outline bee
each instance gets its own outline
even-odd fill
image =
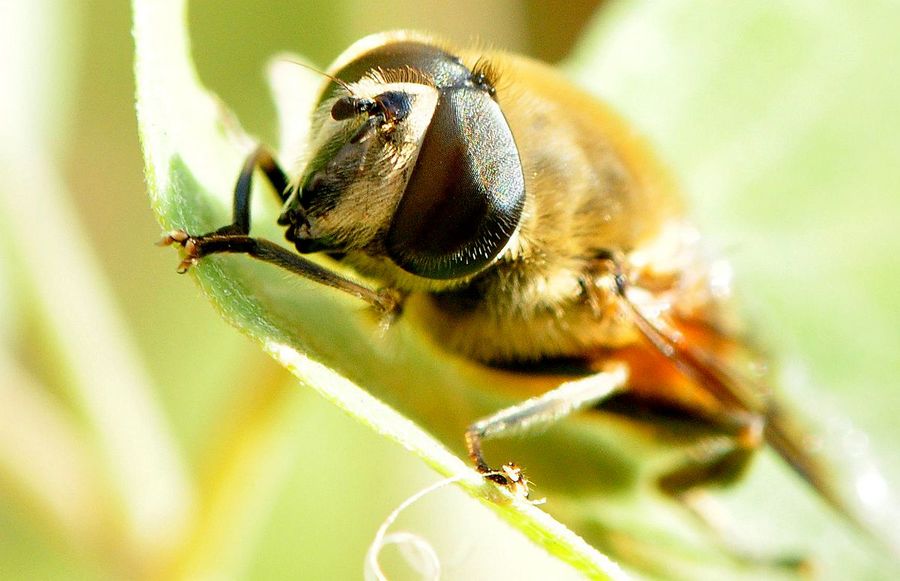
[[[707,259],[671,178],[648,146],[608,107],[545,65],[517,55],[473,49],[457,50],[423,35],[406,32],[372,35],[353,45],[330,67],[313,116],[304,161],[292,179],[263,146],[246,160],[235,188],[233,223],[203,235],[174,230],[162,242],[185,248],[181,273],[211,254],[242,253],[359,298],[394,322],[400,316],[426,340],[456,357],[530,382],[546,378],[547,391],[481,418],[472,418],[462,440],[474,467],[500,486],[523,487],[526,481],[514,463],[498,467],[487,460],[484,442],[548,426],[579,410],[591,415],[610,410],[653,425],[669,425],[683,443],[678,457],[652,473],[655,487],[703,521],[708,519],[694,492],[738,480],[758,450],[768,444],[828,503],[851,520],[862,520],[838,490],[828,466],[812,451],[804,432],[764,382],[764,359],[735,320],[724,263]],[[251,178],[259,168],[283,206],[277,221],[296,250],[250,235]],[[302,255],[320,253],[352,269],[372,284],[362,283]]]

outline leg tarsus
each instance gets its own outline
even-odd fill
[[[530,496],[530,482],[525,475],[521,467],[513,462],[504,463],[498,470],[492,470],[485,466],[478,466],[477,468],[484,478],[493,482],[498,485],[506,488],[516,496],[527,500]],[[543,502],[539,501],[536,504]]]
[[[402,303],[402,297],[391,289],[383,289],[376,291],[352,281],[323,267],[268,240],[235,234],[221,234],[217,231],[203,236],[192,236],[181,230],[175,230],[159,241],[161,245],[181,245],[185,250],[185,257],[179,265],[178,272],[183,274],[205,256],[218,253],[234,253],[247,254],[262,261],[271,263],[297,275],[342,291],[358,298],[366,302],[388,318],[396,316]]]
[[[549,425],[581,409],[595,405],[612,395],[626,388],[628,372],[624,364],[611,364],[602,372],[565,383],[542,395],[497,412],[470,425],[466,432],[465,437],[468,454],[476,469],[488,479],[511,488],[521,480],[527,485],[527,480],[520,478],[522,469],[510,462],[499,469],[492,469],[483,457],[482,442],[488,439],[524,433],[533,427]],[[509,474],[520,475],[509,479]]]
[[[197,238],[190,235],[185,231],[179,229],[170,232],[157,242],[157,246],[162,246],[179,245],[185,249],[185,256],[176,269],[179,274],[184,274],[201,259],[200,248],[197,243]]]
[[[190,236],[186,231],[179,229],[177,230],[173,230],[165,235],[157,242],[157,246],[163,247],[178,244],[183,246],[185,242]]]

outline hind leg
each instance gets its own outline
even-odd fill
[[[708,533],[711,539],[727,554],[740,563],[757,567],[762,566],[789,570],[796,573],[802,573],[810,568],[810,561],[799,554],[770,555],[751,548],[740,532],[739,525],[710,492],[710,488],[726,486],[738,480],[746,471],[752,458],[763,442],[762,438],[748,438],[746,433],[737,435],[725,434],[709,436],[703,439],[689,450],[683,465],[664,475],[657,481],[661,490],[681,505]]]

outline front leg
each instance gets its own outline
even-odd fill
[[[159,242],[159,246],[180,245],[186,249],[187,255],[178,268],[178,273],[184,273],[205,255],[220,252],[248,252],[240,249],[240,244],[229,244],[227,239],[239,236],[248,237],[251,228],[250,216],[252,185],[254,171],[259,166],[282,204],[287,200],[289,187],[286,175],[267,148],[261,144],[246,159],[235,185],[233,200],[233,218],[232,223],[209,233],[197,236],[189,234],[183,230],[176,230],[168,234]]]
[[[399,310],[402,297],[393,289],[383,289],[376,291],[347,279],[268,240],[250,237],[250,199],[254,171],[257,167],[261,169],[283,204],[287,200],[288,179],[267,148],[260,146],[247,158],[235,186],[232,223],[209,233],[194,236],[182,230],[172,231],[158,243],[163,246],[180,244],[187,253],[178,268],[178,272],[183,273],[196,264],[205,256],[218,253],[232,253],[245,254],[280,267],[292,273],[347,293],[364,301],[384,315],[391,316],[396,314]]]

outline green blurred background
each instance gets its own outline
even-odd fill
[[[3,78],[0,191],[0,576],[7,578],[84,578],[136,576],[359,578],[365,550],[381,520],[405,497],[435,478],[428,470],[310,394],[217,316],[187,278],[175,276],[175,255],[152,246],[160,233],[147,202],[134,115],[130,8],[124,0],[38,1],[0,4]],[[610,2],[573,68],[650,136],[673,165],[717,247],[734,259],[753,308],[761,311],[762,333],[786,353],[796,383],[820,386],[826,400],[873,434],[873,447],[893,477],[900,364],[898,235],[900,166],[900,70],[890,60],[900,47],[891,28],[900,11],[885,2],[857,12],[849,2],[810,3],[764,2],[742,12],[699,0],[675,8],[637,2]],[[232,108],[248,132],[274,144],[276,121],[264,78],[264,64],[276,51],[297,51],[323,66],[354,40],[369,32],[400,27],[427,29],[464,43],[473,38],[552,61],[567,56],[601,2],[389,2],[226,1],[192,2],[190,23],[196,61],[202,80]],[[454,559],[476,568],[485,561],[509,574],[560,576],[567,572],[450,490],[408,519]],[[120,469],[116,457],[147,469],[172,468],[172,477]]]

